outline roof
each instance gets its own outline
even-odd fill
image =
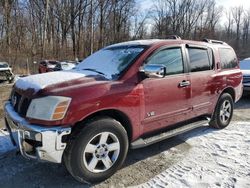
[[[183,40],[180,38],[172,39],[174,38],[169,38],[165,39],[154,39],[142,40],[138,40],[123,42],[111,45],[106,48],[124,46],[134,46],[143,45],[148,46],[159,43],[160,42],[171,42],[169,43],[180,41],[178,42],[182,41],[184,43],[193,43],[198,45],[213,46],[217,46],[217,47],[221,46],[225,47],[229,45],[228,44],[222,41],[215,40],[209,39],[205,39],[201,41],[189,40]]]
[[[151,39],[147,40],[138,40],[123,42],[115,44],[108,46],[109,47],[114,47],[125,46],[129,46],[144,45],[151,45],[155,43],[160,42],[166,41],[167,40],[157,39]]]

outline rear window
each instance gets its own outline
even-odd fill
[[[237,62],[237,58],[235,53],[233,49],[227,48],[220,48],[219,51],[221,62],[221,68],[224,69],[229,69],[237,67],[238,63]]]
[[[207,49],[197,48],[188,48],[189,57],[190,61],[190,66],[191,72],[195,72],[202,71],[210,70],[211,68],[210,57],[208,57],[212,54],[209,54]]]

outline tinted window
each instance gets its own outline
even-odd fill
[[[221,68],[224,69],[228,69],[233,68],[237,66],[237,58],[235,53],[232,49],[226,48],[220,48],[219,51],[221,62]]]
[[[166,73],[167,75],[183,73],[184,71],[182,55],[181,48],[172,48],[170,49],[166,49],[159,52],[154,55],[148,60],[148,64],[158,64],[165,65],[166,67]]]
[[[203,71],[210,70],[211,68],[209,54],[207,49],[195,48],[188,48],[188,50],[190,61],[190,66],[191,72]]]

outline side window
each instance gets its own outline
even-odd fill
[[[220,48],[219,51],[221,62],[221,68],[223,69],[227,69],[234,68],[238,65],[237,60],[236,54],[235,53],[232,49],[228,48]]]
[[[147,62],[147,64],[158,64],[165,65],[166,67],[166,74],[168,75],[179,74],[184,72],[183,60],[182,55],[181,48],[168,48],[170,49],[165,49],[160,51],[152,56]]]
[[[202,71],[210,70],[211,68],[212,60],[210,56],[212,56],[212,54],[208,53],[208,51],[207,49],[197,48],[188,48],[188,52],[190,61],[190,66],[191,72],[195,72]]]

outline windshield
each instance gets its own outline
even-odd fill
[[[132,62],[144,49],[145,48],[141,46],[139,47],[130,47],[124,46],[122,47],[105,48],[103,49],[98,51],[81,62],[81,63],[77,65],[75,69],[80,70],[90,71],[92,73],[102,75],[108,79],[117,79],[119,76]]]
[[[244,61],[240,61],[240,69],[243,70],[250,70],[250,60],[242,60]]]

